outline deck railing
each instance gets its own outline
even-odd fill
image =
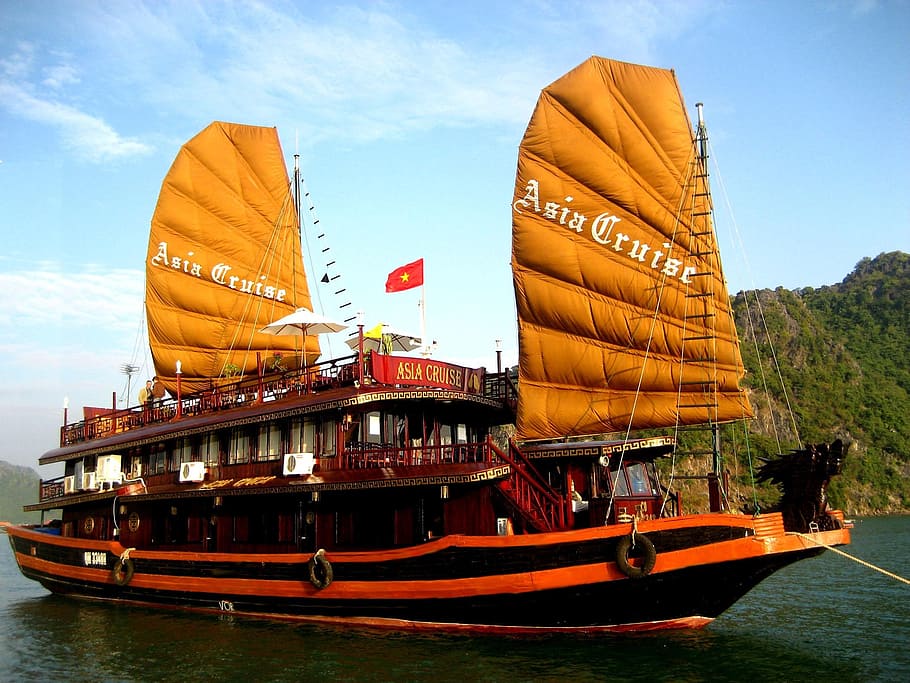
[[[493,452],[489,442],[397,447],[389,444],[359,443],[347,444],[342,458],[343,467],[347,469],[360,469],[364,468],[476,463],[491,462],[493,458]]]
[[[166,423],[183,416],[193,416],[292,397],[319,393],[328,389],[354,385],[363,379],[374,381],[370,368],[370,355],[364,355],[362,379],[358,354],[354,354],[291,370],[264,369],[257,375],[234,379],[225,378],[213,381],[210,389],[177,397],[170,397],[123,409],[109,409],[76,423],[62,425],[60,432],[60,447],[108,436],[149,425]],[[488,398],[494,398],[513,408],[517,402],[517,388],[513,378],[506,372],[485,375],[482,394]],[[404,460],[416,455],[410,453]]]
[[[319,363],[297,370],[265,372],[259,375],[232,380],[226,379],[218,380],[207,390],[181,396],[179,402],[176,397],[152,401],[145,405],[134,406],[124,409],[112,409],[79,422],[61,426],[60,445],[64,446],[115,434],[151,424],[167,423],[179,416],[190,416],[281,399],[286,397],[306,395],[337,387],[352,385],[361,378],[356,354]]]

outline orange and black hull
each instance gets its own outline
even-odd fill
[[[645,576],[630,578],[617,557],[617,544],[633,530],[627,525],[522,536],[449,536],[415,547],[385,550],[325,553],[333,576],[327,587],[311,581],[311,554],[231,554],[129,550],[130,577],[116,576],[113,568],[127,549],[116,542],[98,542],[55,536],[17,526],[6,529],[21,571],[53,592],[107,600],[246,614],[275,618],[341,622],[407,628],[518,632],[639,630],[702,626],[719,615],[763,579],[788,564],[821,553],[825,547],[850,542],[846,528],[804,535],[785,532],[779,513],[754,517],[726,514],[709,514],[639,522],[635,533],[644,534],[656,550],[653,566]]]

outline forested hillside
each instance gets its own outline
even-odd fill
[[[36,503],[38,499],[39,478],[36,472],[30,468],[18,466],[0,460],[0,520],[14,522],[35,522],[40,521],[40,513],[23,513],[23,505]]]
[[[820,288],[763,290],[740,293],[734,298],[734,308],[756,417],[751,428],[760,449],[766,453],[775,449],[775,434],[789,447],[794,444],[796,427],[804,443],[830,441],[837,437],[853,443],[843,474],[830,488],[831,501],[856,515],[910,510],[910,255],[896,251],[861,261],[842,283]],[[768,358],[779,359],[780,372]],[[768,329],[767,339],[761,330],[762,325]]]

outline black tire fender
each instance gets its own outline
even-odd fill
[[[319,549],[311,558],[308,564],[309,572],[309,578],[314,587],[321,590],[329,586],[333,580],[333,569],[328,559],[326,558],[324,549]]]
[[[133,561],[128,556],[118,558],[113,567],[111,572],[111,576],[115,584],[119,586],[125,586],[129,584],[134,574],[135,570]]]
[[[653,570],[656,560],[657,553],[653,543],[645,534],[637,533],[622,537],[616,547],[616,563],[619,569],[627,576],[632,579],[639,579],[645,577]],[[633,565],[630,561],[630,553],[633,548],[641,551],[642,561],[640,566]]]

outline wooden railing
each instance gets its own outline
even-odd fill
[[[316,393],[331,388],[353,384],[360,379],[356,354],[302,368],[278,373],[274,372],[233,380],[220,380],[208,390],[182,396],[179,401],[174,397],[124,409],[114,409],[83,421],[61,427],[60,445],[64,446],[115,434],[151,424],[167,423],[179,416],[191,416],[294,396]]]
[[[493,452],[490,441],[475,443],[466,443],[420,446],[397,447],[389,444],[358,443],[346,445],[342,460],[342,466],[347,469],[360,469],[365,468],[474,463],[492,462]]]

